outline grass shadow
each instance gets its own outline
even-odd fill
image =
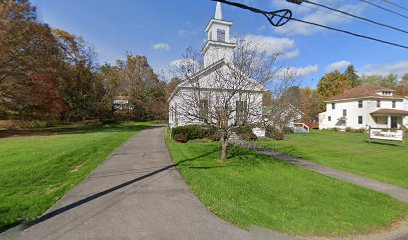
[[[395,143],[391,142],[385,142],[371,141],[371,142],[367,140],[364,140],[364,142],[368,143],[366,144],[371,144],[382,145],[396,147],[405,147],[405,144],[400,143],[400,144]]]
[[[80,134],[84,134],[104,132],[110,133],[125,132],[130,132],[139,131],[150,128],[161,128],[161,126],[149,126],[148,124],[144,125],[135,125],[113,124],[97,124],[99,125],[79,126],[71,126],[50,128],[30,130],[25,129],[21,130],[0,130],[0,138],[16,137],[39,136],[50,136],[63,135]]]

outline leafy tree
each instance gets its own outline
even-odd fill
[[[363,86],[381,86],[394,89],[395,88],[397,83],[398,75],[394,74],[390,74],[386,76],[377,75],[373,75],[369,76],[365,75],[361,76],[361,82]]]
[[[305,114],[304,117],[305,119],[309,120],[311,116],[312,104],[312,98],[314,90],[312,88],[308,87],[306,88],[300,88],[300,105],[299,109]]]
[[[104,86],[102,80],[96,75],[97,66],[95,60],[96,55],[93,49],[87,45],[83,39],[60,29],[54,29],[53,32],[58,42],[61,62],[58,68],[59,72],[58,77],[60,95],[69,105],[69,110],[64,117],[68,120],[73,121],[79,120],[83,121],[89,118],[103,117],[109,109],[106,105],[105,92]]]
[[[1,1],[0,8],[0,118],[29,119],[44,119],[53,117],[56,97],[55,86],[55,77],[57,73],[54,69],[58,62],[58,47],[49,27],[46,25],[38,22],[35,9],[27,0],[11,0],[9,1]]]
[[[334,96],[342,93],[346,90],[351,89],[352,87],[351,83],[348,78],[345,74],[341,74],[340,72],[336,70],[337,71],[331,72],[329,73],[324,76],[323,76],[318,85],[318,89],[319,107],[320,112],[323,112],[325,110],[325,106],[324,101]]]
[[[396,88],[397,92],[396,93],[402,96],[408,96],[408,73],[406,73],[398,83]]]
[[[101,73],[104,80],[109,98],[113,100],[115,96],[127,96],[131,105],[133,110],[130,116],[126,117],[136,120],[151,120],[166,119],[168,113],[167,98],[170,93],[166,90],[167,84],[159,79],[149,64],[146,57],[137,55],[135,56],[128,52],[124,60],[117,60],[115,67],[107,64],[101,67]],[[177,82],[175,79],[171,84],[176,86]]]
[[[349,65],[344,73],[347,77],[351,84],[352,88],[356,87],[360,85],[361,85],[361,81],[358,75],[357,74],[355,69],[353,65]]]

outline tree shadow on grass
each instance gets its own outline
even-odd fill
[[[0,130],[0,138],[17,137],[40,136],[49,136],[64,135],[81,134],[100,133],[104,132],[105,133],[132,132],[139,131],[150,128],[161,128],[162,126],[137,125],[123,125],[113,124],[111,125],[108,124],[104,125],[76,126],[72,126],[42,129],[32,130],[22,129],[24,130]]]
[[[199,156],[192,158],[183,160],[175,164],[171,164],[156,170],[144,175],[115,186],[100,192],[87,197],[65,206],[47,213],[43,215],[34,221],[33,222],[23,223],[24,228],[28,228],[38,224],[55,217],[70,210],[92,201],[109,194],[113,192],[136,183],[165,171],[169,170],[187,162],[190,162],[214,153],[216,151],[212,151],[203,154]]]

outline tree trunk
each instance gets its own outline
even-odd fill
[[[221,143],[221,154],[220,159],[222,162],[226,162],[227,158],[228,150],[228,140],[224,133],[223,136],[222,136],[220,141]]]

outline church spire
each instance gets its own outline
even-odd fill
[[[221,2],[217,2],[216,8],[215,19],[222,20],[222,7]]]

